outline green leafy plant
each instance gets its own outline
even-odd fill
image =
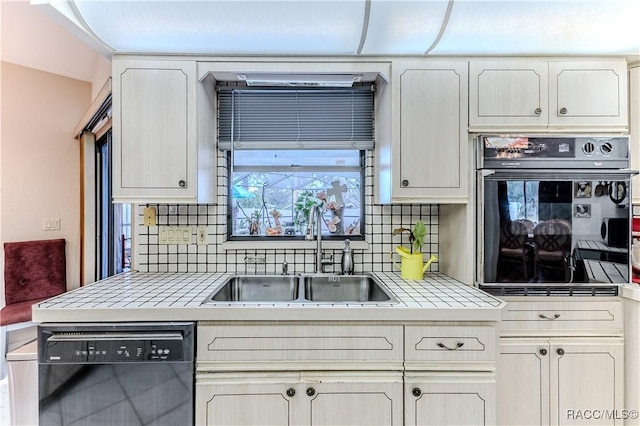
[[[298,227],[303,227],[307,222],[309,213],[311,209],[314,205],[319,204],[319,201],[314,194],[310,191],[302,191],[298,197],[294,205],[294,224]]]
[[[412,230],[408,228],[401,227],[393,230],[393,235],[400,234],[404,232],[409,232],[409,242],[411,246],[411,253],[416,252],[420,252],[427,232],[425,224],[421,220],[417,221]]]

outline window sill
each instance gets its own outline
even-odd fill
[[[259,250],[264,249],[307,249],[311,250],[316,248],[317,242],[315,241],[308,241],[227,241],[221,244],[221,248],[224,250],[248,250],[255,249]],[[323,240],[322,245],[323,249],[341,250],[344,246],[344,240],[334,241]],[[351,240],[350,245],[351,248],[357,250],[368,250],[369,246],[368,242],[364,241],[355,241]]]

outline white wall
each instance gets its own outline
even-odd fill
[[[69,288],[78,287],[80,280],[80,174],[79,142],[73,139],[73,130],[111,73],[110,59],[104,57],[74,37],[25,0],[8,2],[0,0],[0,243],[38,239],[66,238],[67,244],[67,279]],[[43,231],[43,218],[61,218],[60,231]],[[0,249],[0,306],[4,305],[3,253]]]
[[[90,104],[91,84],[86,82],[8,63],[3,63],[0,83],[3,87],[1,100],[3,107],[2,114],[0,172],[1,197],[0,202],[1,242],[42,239],[65,238],[67,242],[67,280],[69,288],[79,287],[80,277],[80,144],[73,137],[73,128]],[[47,218],[60,218],[61,227],[60,231],[44,231],[43,220]]]

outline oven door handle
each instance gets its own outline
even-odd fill
[[[635,170],[625,170],[579,169],[571,170],[533,169],[506,170],[484,169],[479,170],[484,179],[489,180],[503,180],[507,179],[528,180],[600,180],[619,181],[628,179],[640,173]]]

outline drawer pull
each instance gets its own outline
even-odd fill
[[[294,388],[288,388],[286,392],[287,396],[291,397],[295,396],[296,392]]]
[[[443,343],[439,342],[438,344],[437,342],[437,346],[443,349],[450,350],[456,350],[462,347],[465,344],[462,342],[458,342],[454,348],[451,348],[447,346]]]
[[[552,317],[547,317],[547,316],[543,314],[539,314],[539,318],[547,320],[554,320],[559,318],[560,316],[560,314],[554,314],[554,316]]]

